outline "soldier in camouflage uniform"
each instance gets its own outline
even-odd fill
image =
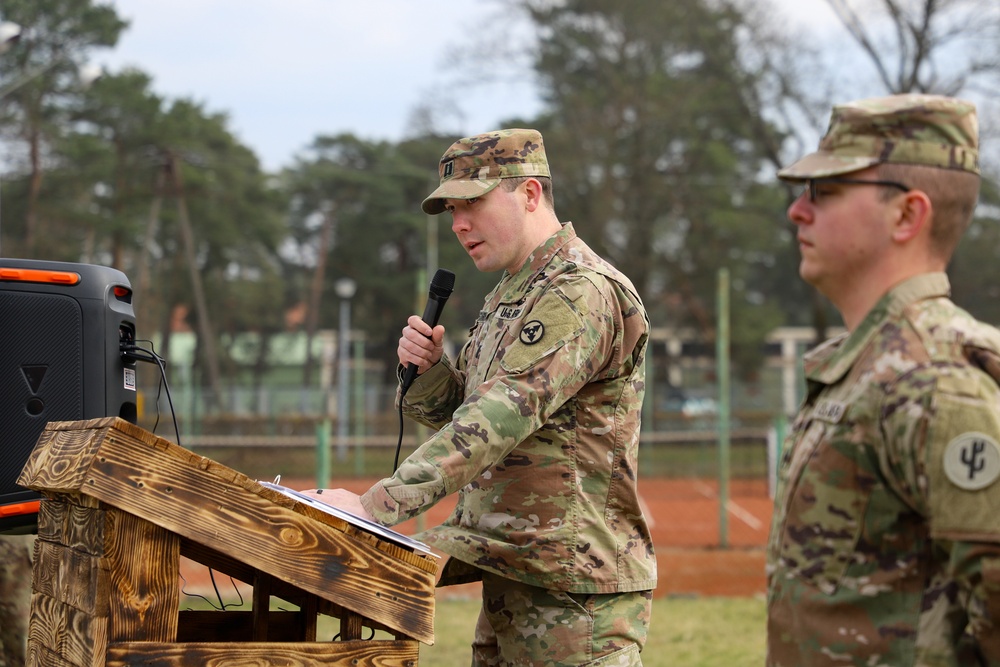
[[[838,105],[818,150],[779,172],[779,177],[806,186],[787,213],[797,229],[801,253],[800,274],[833,302],[842,315],[848,332],[819,346],[804,358],[808,392],[784,448],[768,552],[768,665],[775,667],[1000,665],[1000,331],[979,322],[951,302],[945,268],[972,216],[979,190],[976,110],[970,103],[928,95],[900,95]]]
[[[452,230],[481,271],[504,271],[455,361],[442,353],[443,327],[430,327],[417,316],[410,317],[399,344],[400,369],[413,362],[421,373],[403,400],[405,413],[438,432],[402,463],[393,476],[378,483],[358,499],[338,490],[336,503],[388,526],[416,516],[449,494],[458,492],[458,504],[450,519],[420,537],[449,556],[440,585],[483,580],[483,606],[473,645],[473,665],[642,665],[639,654],[647,634],[656,567],[650,535],[640,506],[637,485],[637,459],[648,319],[633,284],[577,237],[571,223],[560,223],[553,209],[549,169],[539,132],[513,128],[460,139],[447,150],[440,161],[440,186],[422,204],[427,214],[452,213]]]

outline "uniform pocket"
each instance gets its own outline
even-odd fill
[[[1000,656],[1000,557],[984,558],[982,562],[983,591],[985,612],[983,616],[988,619],[989,627],[980,627],[973,629],[986,655]]]
[[[582,667],[642,667],[642,663],[638,646],[632,645],[605,656],[593,661],[585,663]]]
[[[854,558],[875,479],[861,462],[865,455],[864,446],[848,440],[837,426],[816,419],[793,446],[796,450],[789,453],[788,476],[783,481],[786,490],[781,511],[781,528],[771,548],[776,551],[780,566],[784,571],[810,583],[826,594],[834,594]]]

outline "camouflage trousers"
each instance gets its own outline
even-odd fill
[[[0,667],[19,667],[24,665],[30,607],[32,572],[31,560],[34,539],[34,535],[0,535]]]
[[[652,598],[652,591],[605,594],[579,594],[541,589],[488,573],[483,573],[483,606],[475,632],[472,667],[641,667],[640,651],[645,643],[649,626]]]

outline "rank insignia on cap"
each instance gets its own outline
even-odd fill
[[[952,483],[964,490],[980,490],[990,485],[1000,477],[1000,445],[988,435],[976,432],[969,432],[956,437],[945,447],[943,464],[945,474]]]
[[[450,178],[454,173],[454,161],[452,160],[445,163],[442,175],[442,179]]]
[[[521,330],[519,337],[520,341],[527,345],[532,345],[538,343],[543,338],[545,329],[543,324],[537,320],[532,320],[524,325]]]

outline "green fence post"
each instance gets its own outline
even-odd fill
[[[316,488],[329,488],[330,484],[330,444],[331,424],[329,419],[325,419],[317,424],[316,431],[317,435],[316,446],[317,447],[316,454],[317,467]]]
[[[364,352],[364,341],[359,338],[353,341],[354,363],[353,389],[354,411],[354,426],[353,430],[355,443],[355,477],[363,477],[365,473],[365,445],[363,441],[365,434],[365,403],[364,399],[365,387]]]
[[[768,472],[769,492],[772,498],[776,497],[778,472],[781,465],[783,446],[787,431],[788,421],[786,415],[782,412],[774,418],[773,423],[774,441],[773,445],[773,451],[768,452]]]
[[[654,400],[655,378],[655,370],[650,375],[649,355],[651,350],[644,359],[645,373],[646,381],[645,386],[644,399],[641,409],[642,418],[640,422],[640,443],[641,441],[641,434],[649,432],[655,432],[655,404]]]
[[[719,536],[721,548],[728,548],[728,516],[730,465],[730,387],[729,354],[730,325],[729,316],[729,274],[727,269],[721,268],[718,275],[718,319],[717,342],[717,367],[719,398],[718,432],[719,440]]]

